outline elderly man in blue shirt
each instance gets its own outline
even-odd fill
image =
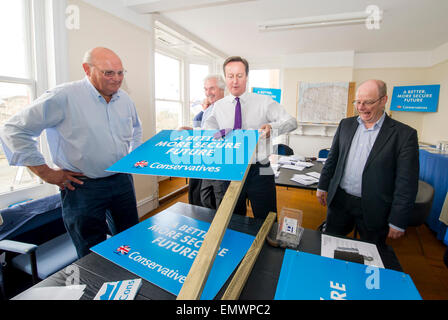
[[[104,171],[110,166],[141,144],[142,133],[141,124],[134,104],[128,95],[120,89],[125,73],[120,58],[112,51],[106,48],[97,47],[87,52],[84,58],[83,66],[86,76],[83,80],[63,84],[46,92],[27,107],[7,121],[0,130],[0,138],[6,155],[10,165],[27,167],[45,182],[59,186],[61,193],[64,223],[74,243],[79,257],[86,255],[92,246],[106,239],[109,227],[118,233],[139,222],[132,176],[127,174],[116,174]],[[53,162],[58,168],[48,166],[43,156],[39,151],[34,138],[40,135],[46,129],[48,143]]]

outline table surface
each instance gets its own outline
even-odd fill
[[[81,300],[92,300],[100,289],[104,282],[133,279],[139,277],[123,268],[95,253],[91,253],[75,262],[70,266],[54,274],[48,278],[40,282],[33,287],[63,286],[77,284],[87,284]],[[252,271],[239,298],[244,300],[255,299],[273,300],[283,260],[285,249],[272,247],[265,242]],[[211,222],[214,215],[214,210],[179,202],[161,212],[170,211],[204,221]],[[177,297],[142,278],[142,285],[135,299],[140,300],[173,300]],[[255,236],[262,225],[262,220],[237,215],[233,215],[229,224],[229,228]],[[321,243],[321,232],[305,229],[298,250],[320,255]],[[400,264],[391,247],[379,248],[380,255],[386,268],[402,271]],[[215,298],[218,299],[222,296],[233,275],[233,273]],[[75,282],[79,279],[79,283]]]
[[[317,190],[317,183],[310,185],[304,185],[291,180],[294,174],[305,174],[311,172],[316,172],[320,174],[323,168],[323,163],[319,161],[312,161],[313,165],[314,166],[306,168],[301,171],[290,169],[284,168],[280,166],[279,170],[280,174],[275,180],[276,185],[279,186],[289,187],[296,188],[313,190]],[[278,158],[275,159],[271,158],[271,163],[277,163]]]

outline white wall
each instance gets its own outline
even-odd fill
[[[297,116],[297,82],[302,81],[312,82],[333,81],[352,81],[358,84],[367,79],[380,79],[387,82],[389,101],[385,109],[393,118],[409,125],[417,130],[420,141],[435,144],[442,140],[448,140],[448,128],[446,124],[448,117],[448,59],[433,66],[424,58],[431,55],[415,54],[404,54],[405,58],[399,61],[400,56],[393,54],[364,55],[360,57],[355,55],[352,66],[342,67],[283,68],[282,75],[283,104],[291,115]],[[424,85],[427,84],[441,84],[438,110],[436,113],[406,112],[390,111],[390,101],[394,86],[412,85]],[[297,155],[316,156],[318,151],[331,145],[332,137],[327,137],[315,135],[297,135],[291,134],[289,143]],[[320,135],[321,129],[315,128],[314,132]]]
[[[82,59],[85,51],[94,47],[103,46],[111,49],[119,55],[125,68],[128,72],[122,87],[130,96],[135,103],[143,128],[143,140],[146,140],[155,134],[155,122],[154,91],[151,79],[151,72],[152,64],[150,60],[152,49],[152,36],[150,31],[143,29],[79,0],[69,0],[68,4],[79,6],[80,12],[80,28],[68,31],[69,72],[71,81],[83,78]],[[139,204],[139,214],[142,215],[158,206],[158,185],[155,177],[134,175],[137,200]]]
[[[441,84],[438,109],[437,113],[428,113],[423,116],[422,127],[421,140],[436,144],[440,141],[448,141],[448,124],[447,126],[448,118],[448,60],[429,69],[427,75],[427,80],[428,84]]]

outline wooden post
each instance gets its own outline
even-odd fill
[[[251,246],[247,252],[235,274],[232,279],[223,296],[221,300],[237,300],[239,297],[243,288],[245,285],[248,278],[257,259],[266,238],[276,218],[276,213],[270,212],[264,222]]]
[[[202,292],[222,240],[245,181],[250,165],[250,163],[247,168],[242,181],[232,181],[229,186],[218,209],[214,218],[201,246],[182,287],[177,297],[178,300],[195,300],[200,299]]]

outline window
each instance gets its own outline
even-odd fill
[[[35,80],[32,75],[32,63],[33,59],[31,47],[31,31],[30,16],[31,10],[30,1],[26,0],[10,1],[0,0],[0,37],[4,50],[0,50],[0,126],[13,115],[18,112],[31,102],[35,97]],[[2,148],[0,148],[0,194],[31,186],[40,183],[39,179],[26,168],[22,167],[10,167],[7,161]]]
[[[156,111],[156,132],[166,129],[173,130],[180,126],[182,121],[181,79],[181,64],[180,60],[158,53],[155,53],[155,89]]]
[[[209,73],[209,65],[193,64],[189,64],[189,72],[190,78],[189,76],[190,96],[190,115],[189,119],[191,124],[193,119],[202,109],[202,103],[205,98],[204,85],[204,79]]]

